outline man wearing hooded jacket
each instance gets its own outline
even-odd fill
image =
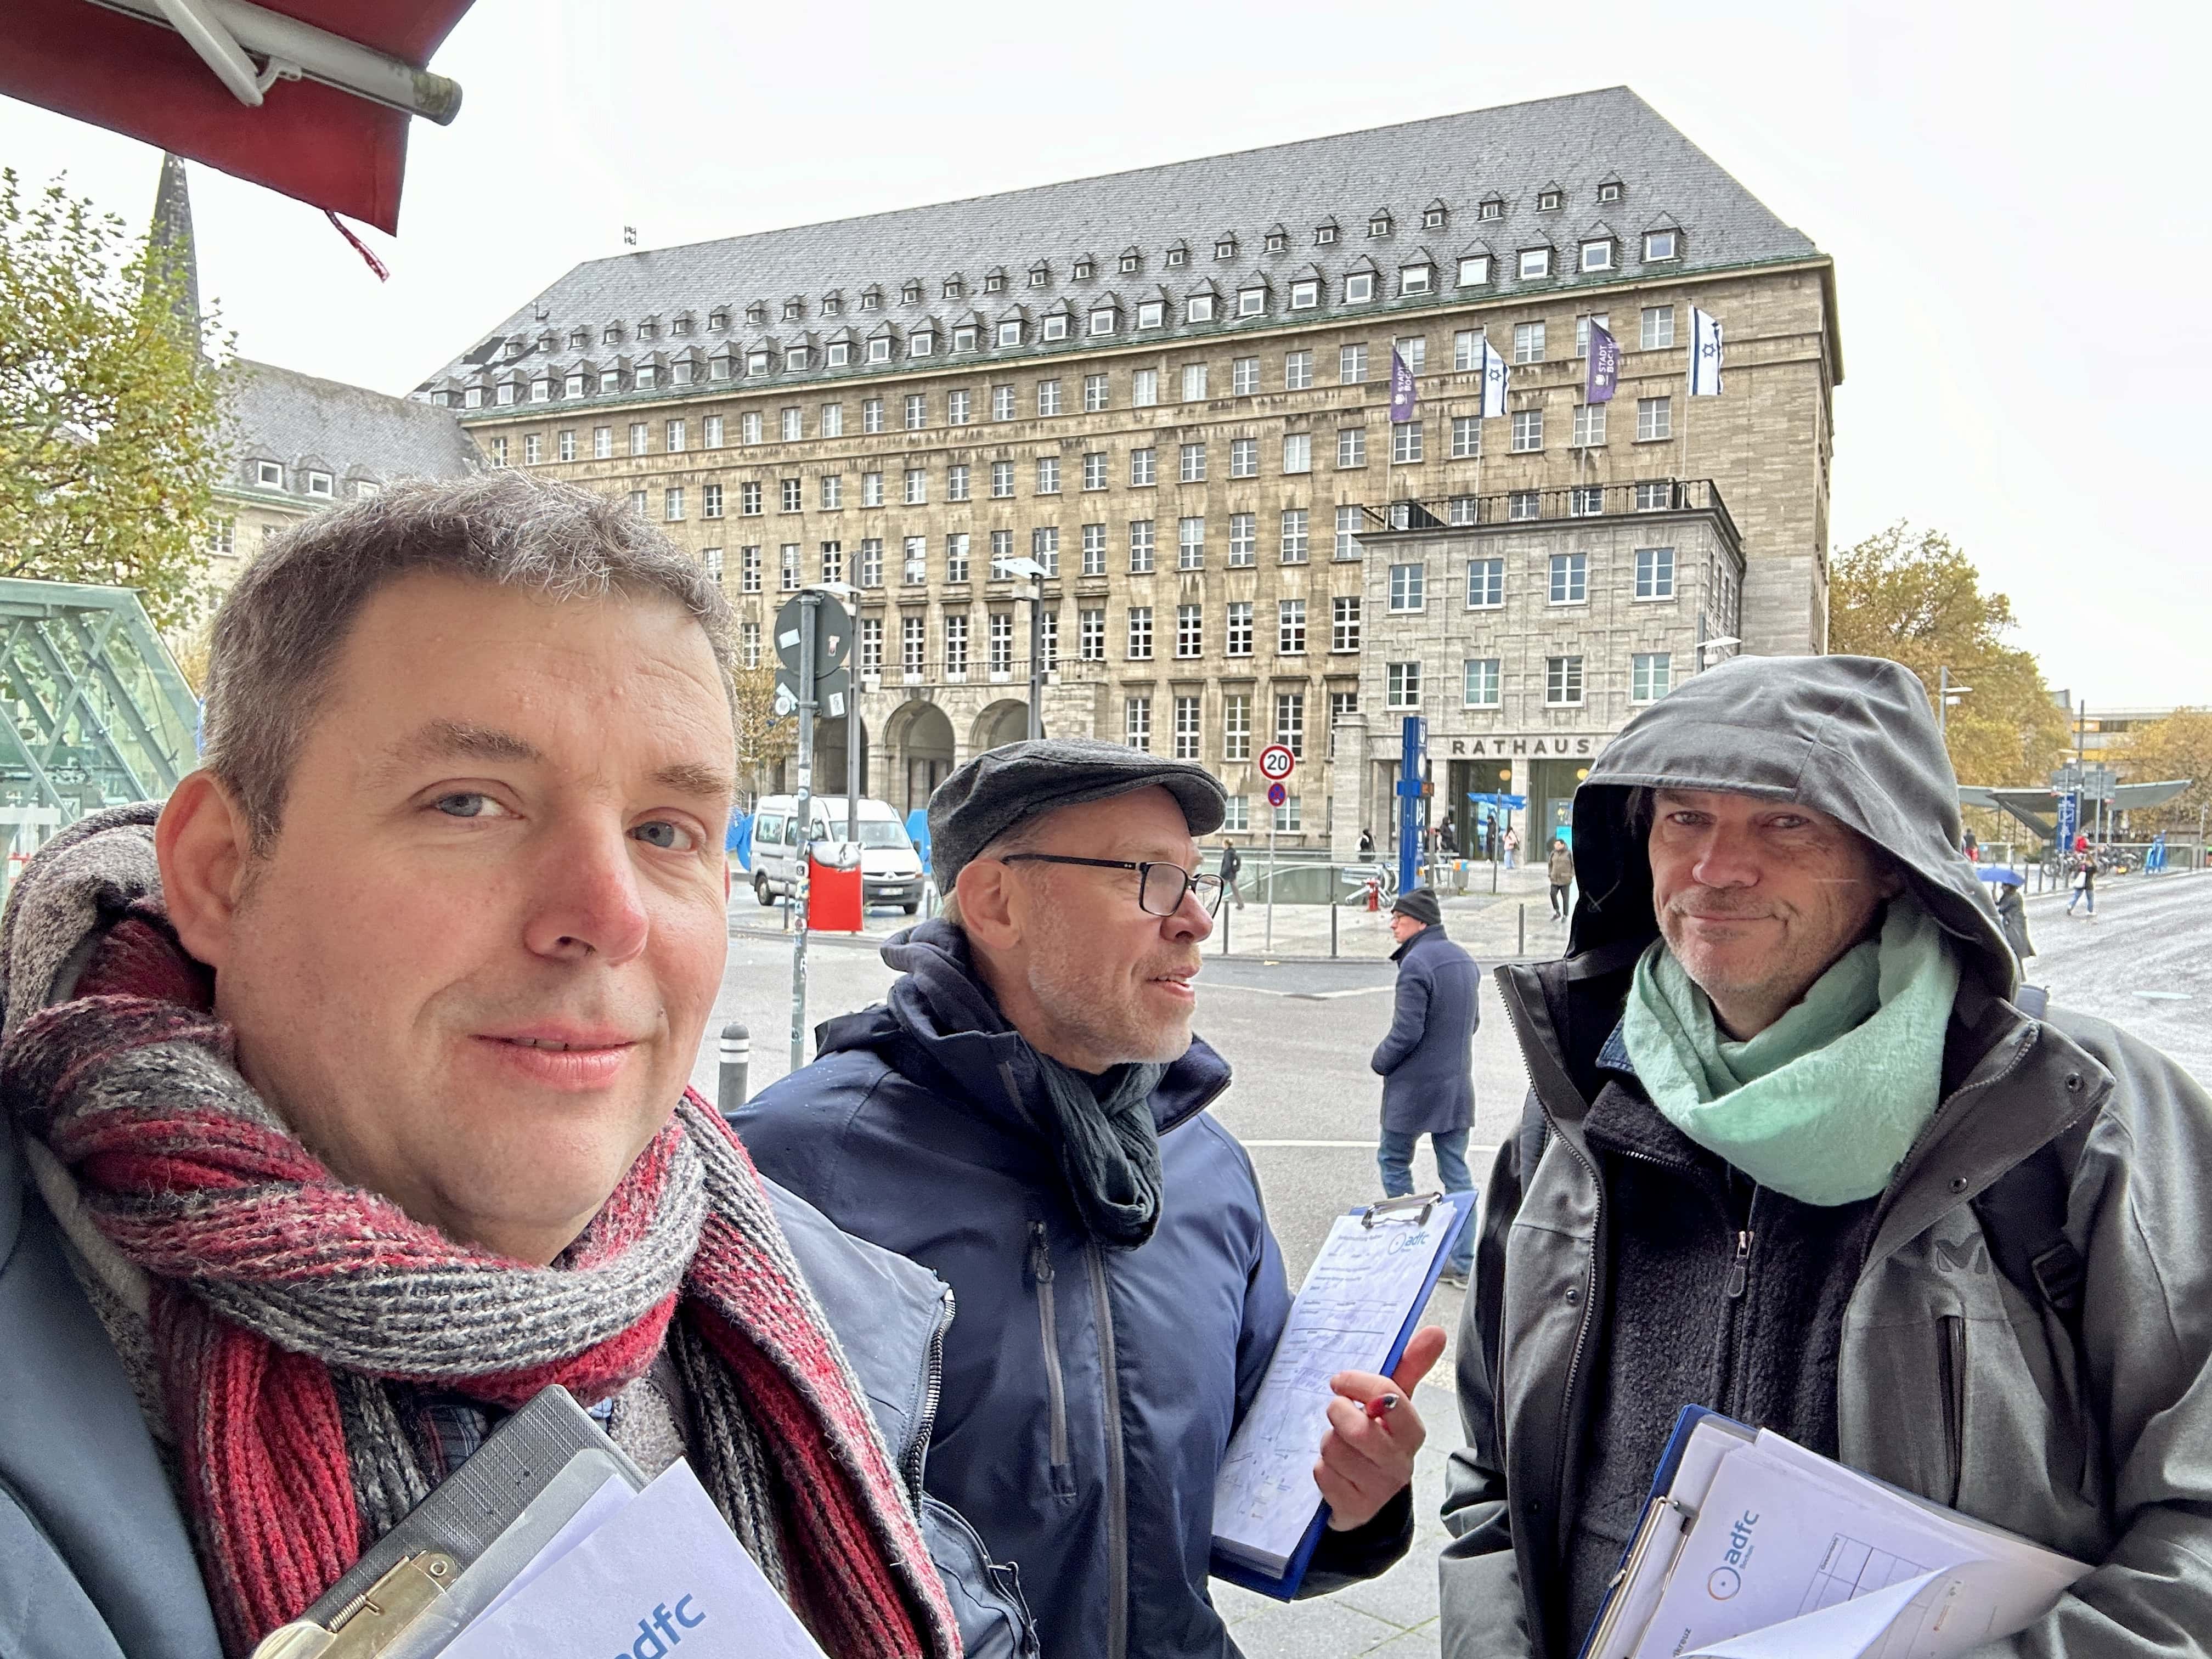
[[[2200,1174],[2212,1158],[2212,1102],[2172,1060],[2097,1019],[2014,1006],[2016,963],[1958,845],[1957,788],[1922,685],[1895,663],[1838,658],[1736,660],[1697,677],[1632,723],[1595,765],[1573,807],[1580,899],[1563,960],[1499,970],[1500,989],[1533,1080],[1522,1124],[1496,1159],[1457,1361],[1467,1447],[1450,1460],[1442,1575],[1443,1651],[1454,1659],[1573,1656],[1598,1610],[1679,1407],[1695,1402],[1773,1429],[1848,1464],[2093,1564],[2094,1570],[2029,1630],[1976,1653],[2095,1659],[2197,1651],[2212,1624],[2212,1216]],[[2046,1224],[2080,1283],[2014,1282],[1996,1209],[1976,1206],[2008,1174],[2038,1164],[2054,1169]]]

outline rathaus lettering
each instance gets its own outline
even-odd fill
[[[1575,737],[1534,738],[1449,738],[1449,754],[1452,757],[1502,757],[1522,756],[1539,757],[1591,757],[1605,740],[1599,737]]]

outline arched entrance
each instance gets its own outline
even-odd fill
[[[882,795],[902,813],[926,806],[931,793],[953,769],[956,739],[949,718],[933,703],[916,700],[901,706],[885,725],[885,744],[890,761],[882,787]]]
[[[1027,738],[1028,733],[1028,704],[1011,700],[1002,700],[988,705],[975,719],[971,735],[971,752],[978,752]]]
[[[856,793],[864,798],[881,785],[880,769],[866,724],[855,714],[850,717],[817,720],[813,787],[815,793],[838,796]],[[848,779],[848,728],[857,726],[860,749]]]

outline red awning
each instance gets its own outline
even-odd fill
[[[392,233],[396,233],[410,115],[371,98],[310,78],[276,80],[257,108],[240,101],[185,37],[166,26],[82,0],[8,0],[0,6],[0,92],[106,128]],[[260,0],[260,8],[421,70],[471,0]],[[226,14],[219,0],[205,9],[218,20]]]

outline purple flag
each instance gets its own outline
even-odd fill
[[[1620,348],[1609,331],[1593,318],[1589,320],[1588,366],[1585,401],[1590,404],[1608,402],[1614,397],[1620,364]]]
[[[1394,422],[1402,422],[1413,419],[1416,406],[1415,379],[1397,349],[1394,347],[1391,368],[1389,419]]]

